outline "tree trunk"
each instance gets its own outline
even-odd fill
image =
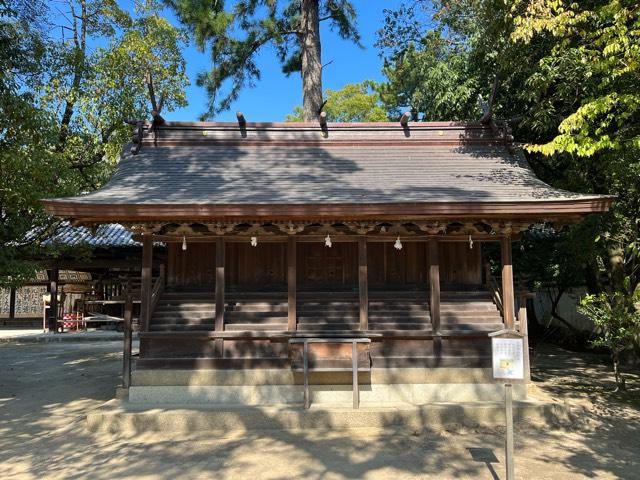
[[[303,111],[304,121],[314,121],[318,118],[322,104],[322,72],[321,55],[319,9],[319,0],[302,0],[301,9],[300,37],[301,57],[301,71],[303,86]]]
[[[58,145],[57,147],[58,151],[62,151],[66,144],[69,132],[69,128],[73,115],[84,73],[86,60],[86,42],[88,14],[86,0],[80,0],[81,14],[76,16],[75,8],[71,5],[71,14],[73,19],[72,28],[74,36],[74,45],[75,49],[73,61],[73,77],[70,90],[67,96],[64,111],[61,119]],[[80,21],[80,27],[78,30],[78,21]]]
[[[626,391],[626,381],[623,375],[620,371],[620,365],[619,353],[616,351],[612,351],[612,359],[616,384],[616,391]]]

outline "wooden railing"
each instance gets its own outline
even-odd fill
[[[165,282],[165,268],[164,264],[160,265],[160,270],[159,275],[154,284],[152,288],[150,307],[149,311],[151,314],[154,310],[161,295],[164,290]]]
[[[485,272],[486,284],[491,294],[493,300],[502,315],[504,315],[503,309],[502,294],[501,283],[491,272],[490,266],[487,262],[485,265]]]

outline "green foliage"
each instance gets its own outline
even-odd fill
[[[640,15],[636,2],[612,0],[589,2],[537,1],[515,3],[522,9],[514,18],[515,28],[511,36],[513,43],[525,46],[541,40],[551,44],[525,83],[532,106],[529,113],[529,125],[535,126],[551,119],[558,129],[549,139],[541,138],[527,147],[530,152],[545,155],[542,166],[554,164],[562,170],[561,181],[582,185],[579,190],[615,194],[618,198],[611,211],[603,217],[594,230],[593,261],[597,274],[605,279],[592,294],[583,301],[582,309],[603,331],[598,343],[611,349],[616,364],[619,352],[637,335],[638,314],[632,300],[640,280],[637,264],[637,248],[640,231],[640,51]]]
[[[527,158],[539,177],[556,187],[586,193],[612,194],[618,198],[608,214],[591,217],[557,235],[526,235],[521,244],[520,267],[537,286],[552,285],[560,292],[574,285],[587,285],[591,295],[603,295],[618,308],[619,298],[635,291],[640,280],[634,246],[640,243],[640,13],[635,1],[607,0],[576,2],[556,0],[476,0],[436,1],[421,0],[388,12],[378,40],[384,59],[388,82],[381,87],[384,102],[392,116],[409,106],[418,119],[477,119],[481,116],[472,103],[479,93],[488,100],[495,85],[492,109],[494,119],[510,121],[517,139],[527,143]]]
[[[609,294],[603,292],[597,295],[587,295],[581,301],[579,311],[591,319],[598,330],[600,336],[592,343],[596,346],[602,346],[610,350],[612,356],[617,387],[625,390],[625,377],[619,370],[620,356],[624,351],[631,348],[640,334],[640,311],[636,305],[639,298],[636,292],[627,292],[617,291]]]
[[[39,242],[51,233],[58,223],[45,214],[39,199],[79,194],[97,187],[109,177],[125,144],[130,140],[131,132],[123,119],[148,117],[150,109],[146,80],[151,73],[157,91],[163,96],[165,108],[169,110],[186,103],[184,89],[187,83],[181,51],[183,34],[158,15],[157,8],[151,1],[133,17],[120,9],[114,0],[97,0],[70,4],[68,35],[63,39],[48,36],[45,29],[46,5],[42,3],[27,3],[20,0],[0,0],[0,119],[0,265],[0,285],[17,285],[29,278],[37,266],[34,260],[39,257],[59,255],[59,247],[42,250]],[[88,44],[98,38],[106,42],[106,47],[89,49]]]
[[[198,47],[203,51],[210,47],[213,69],[198,76],[198,85],[206,87],[209,97],[208,110],[203,114],[203,118],[211,117],[222,111],[227,110],[238,97],[241,90],[246,87],[253,87],[260,78],[260,71],[257,65],[257,55],[266,46],[271,45],[286,75],[301,71],[301,39],[305,33],[300,25],[302,0],[237,0],[227,7],[223,1],[209,2],[198,0],[165,0],[176,12],[180,21],[188,27]],[[342,38],[359,44],[360,37],[356,27],[356,11],[349,0],[319,0],[320,22],[328,21],[332,29]],[[224,96],[219,99],[218,94],[223,88],[227,89]]]
[[[383,84],[383,99],[392,116],[396,116],[402,110],[409,108],[417,119],[430,120],[478,120],[482,114],[476,100],[480,94],[486,100],[491,100],[496,85],[492,108],[497,117],[508,118],[520,114],[527,107],[517,95],[531,65],[539,55],[538,44],[517,47],[508,39],[514,27],[511,19],[513,2],[498,0],[478,0],[442,1],[420,0],[416,2],[407,2],[396,10],[386,12],[385,24],[379,32],[377,45],[381,49],[385,64],[384,72],[388,79],[387,85]]]
[[[630,149],[640,150],[640,13],[635,1],[566,2],[554,0],[538,0],[527,3],[525,11],[513,19],[516,26],[511,38],[519,44],[527,44],[540,37],[547,38],[554,43],[547,57],[541,58],[539,74],[531,79],[532,95],[539,97],[544,95],[552,105],[572,99],[572,112],[563,118],[558,127],[559,134],[548,143],[530,146],[530,150],[546,154],[567,153],[586,158],[597,153]]]
[[[480,112],[476,102],[478,91],[477,81],[472,76],[467,74],[469,56],[464,52],[450,47],[448,41],[443,38],[440,31],[431,31],[426,34],[418,46],[411,42],[407,49],[393,59],[386,61],[383,70],[389,81],[381,86],[382,97],[391,117],[398,118],[407,107],[413,112],[415,117],[424,120],[462,120],[479,116]]]
[[[327,113],[327,120],[333,122],[382,122],[388,120],[386,112],[381,103],[380,96],[376,89],[377,85],[373,82],[368,80],[358,84],[348,84],[339,90],[326,89],[325,93],[326,103],[323,110]],[[303,110],[301,106],[296,106],[292,114],[287,115],[286,121],[295,122],[303,122]]]

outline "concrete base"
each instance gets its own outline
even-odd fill
[[[129,390],[129,400],[130,404],[155,405],[194,405],[203,404],[223,406],[263,406],[301,403],[304,394],[302,385],[279,385],[235,385],[213,386],[202,385],[180,386],[132,386]],[[444,402],[460,403],[501,401],[504,397],[504,386],[500,384],[479,383],[415,384],[382,384],[372,383],[360,385],[360,400],[363,405],[369,404],[379,406],[402,403],[414,405],[425,405]],[[337,384],[339,385],[311,385],[311,404],[349,405],[352,403],[352,385]],[[526,384],[514,385],[513,394],[516,400],[526,400]]]
[[[215,406],[263,406],[301,403],[303,396],[303,378],[301,374],[290,369],[260,369],[226,370],[134,370],[128,399],[131,404],[156,405],[190,405],[205,404]],[[445,402],[461,403],[472,402],[503,401],[504,387],[491,381],[491,369],[473,368],[383,368],[359,373],[360,399],[363,405],[380,406],[391,404],[424,405]],[[314,372],[310,374],[311,404],[352,405],[352,380],[350,372]],[[514,400],[526,400],[526,384],[514,385]]]
[[[350,408],[313,406],[308,411],[299,406],[281,405],[254,407],[213,407],[209,405],[194,405],[187,408],[169,405],[154,408],[113,400],[86,415],[88,428],[94,432],[134,435],[149,432],[161,432],[175,434],[190,434],[207,431],[207,435],[220,436],[260,430],[304,430],[313,429],[340,430],[360,428],[409,429],[415,431],[434,429],[448,425],[483,426],[502,426],[505,420],[504,404],[500,402],[441,403],[419,406],[404,404],[390,404],[384,407],[363,406],[356,411]],[[571,415],[567,405],[529,401],[516,401],[514,405],[514,419],[516,423],[551,424],[570,422]]]
[[[132,386],[187,386],[258,385],[301,385],[303,381],[302,373],[280,368],[282,369],[197,369],[190,370],[182,369],[151,369],[133,370],[132,375]],[[488,368],[451,368],[375,368],[368,372],[359,372],[359,383],[384,384],[403,384],[492,383],[492,370]],[[310,372],[310,384],[352,384],[351,372]]]

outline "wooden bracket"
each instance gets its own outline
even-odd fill
[[[237,119],[241,134],[242,138],[246,138],[247,135],[246,124],[247,123],[243,113],[239,111],[236,114]]]
[[[407,112],[409,111],[403,113],[400,119],[400,123],[403,129],[405,136],[408,137],[410,136],[409,124],[409,120],[410,122],[412,116],[411,112]]]
[[[319,117],[319,121],[322,132],[324,137],[327,137],[328,135],[327,117],[327,113],[323,111],[324,112],[320,112]]]

